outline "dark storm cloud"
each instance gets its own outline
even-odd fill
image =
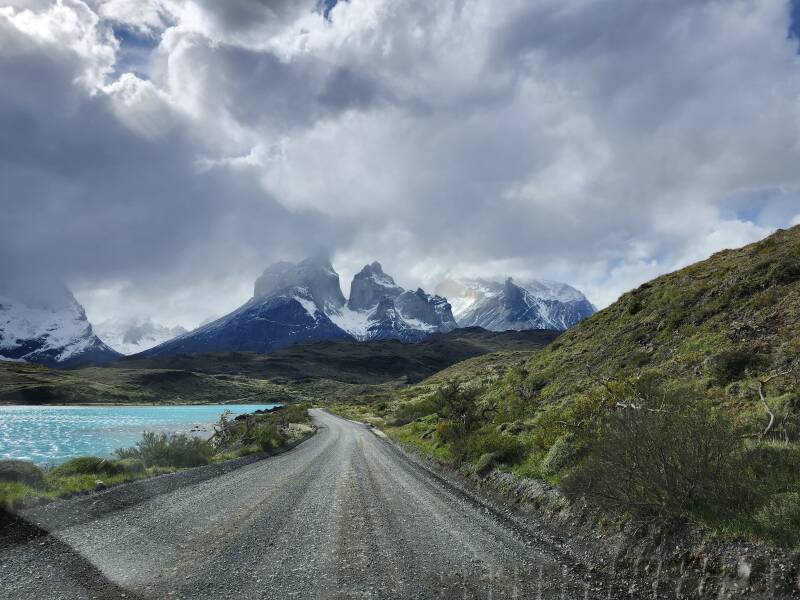
[[[67,0],[0,8],[0,198],[0,251],[3,273],[52,273],[71,282],[91,312],[111,316],[126,311],[192,326],[210,312],[220,314],[245,298],[254,277],[270,261],[328,248],[345,278],[365,262],[381,259],[404,286],[430,285],[447,270],[474,274],[503,272],[561,278],[584,287],[599,305],[647,278],[729,245],[743,244],[799,217],[800,93],[796,40],[787,40],[786,30],[796,31],[797,4],[779,0],[623,0],[564,3],[558,0],[492,2],[359,0],[322,5],[316,1],[106,0]]]

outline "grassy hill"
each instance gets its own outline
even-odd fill
[[[224,353],[178,356],[155,359],[130,357],[109,366],[66,370],[59,370],[22,363],[0,362],[0,403],[120,403],[273,402],[326,401],[386,395],[460,361],[495,351],[541,348],[557,337],[558,332],[542,331],[508,332],[496,333],[470,327],[445,334],[435,334],[416,344],[405,344],[394,341],[361,343],[357,342],[326,342],[294,346],[269,355],[250,353]]]
[[[392,402],[360,411],[388,425],[393,435],[441,458],[457,462],[466,461],[482,469],[493,466],[561,484],[568,493],[588,496],[617,509],[698,520],[775,537],[778,530],[800,532],[800,445],[800,367],[800,226],[743,248],[721,252],[704,261],[646,283],[559,337],[541,352],[508,354],[497,360],[483,357],[462,362],[396,394]]]

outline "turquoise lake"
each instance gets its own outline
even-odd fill
[[[0,457],[31,460],[41,465],[55,465],[77,456],[95,455],[104,457],[113,455],[115,449],[135,445],[144,431],[167,432],[184,432],[207,438],[213,433],[211,426],[226,409],[236,415],[275,406],[271,404],[255,405],[117,406],[0,406]]]

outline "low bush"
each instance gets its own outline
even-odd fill
[[[788,492],[775,495],[758,511],[755,518],[763,535],[774,542],[790,546],[796,546],[799,540],[798,535],[800,528],[800,492]]]
[[[263,451],[267,451],[278,448],[286,443],[286,438],[279,430],[277,426],[274,422],[266,422],[257,426],[251,433],[252,439]]]
[[[476,472],[479,474],[483,475],[487,473],[501,461],[501,454],[498,452],[489,452],[481,455],[475,464]]]
[[[719,384],[724,386],[745,376],[747,370],[757,370],[764,366],[766,362],[765,358],[748,349],[738,349],[721,352],[711,359],[711,371],[714,377]]]
[[[117,455],[120,459],[140,459],[148,468],[152,466],[186,468],[209,464],[214,453],[212,446],[205,440],[184,434],[174,434],[145,432],[141,440],[132,448],[115,450]]]
[[[394,419],[392,423],[393,426],[400,426],[405,425],[411,422],[424,417],[435,412],[435,406],[431,397],[427,397],[418,400],[401,404],[394,413]]]
[[[491,454],[496,462],[511,464],[521,459],[525,453],[525,447],[518,438],[501,433],[495,430],[490,430],[486,431],[481,431],[471,436],[466,443],[468,457],[472,460],[479,460],[483,455]]]
[[[280,413],[288,423],[305,423],[309,422],[308,409],[307,405],[291,404],[286,406]]]
[[[581,451],[574,434],[565,434],[557,439],[555,443],[550,447],[541,464],[541,468],[543,472],[549,475],[553,475],[566,470],[574,465],[580,455]]]
[[[125,458],[117,461],[117,463],[123,473],[133,475],[143,473],[146,467],[142,460],[133,458]]]
[[[44,474],[41,469],[31,462],[21,460],[9,459],[7,460],[0,460],[0,482],[21,483],[37,487],[42,486],[44,479]]]
[[[94,456],[73,458],[51,470],[51,474],[59,477],[64,476],[94,474],[115,475],[124,471],[117,461],[109,460]]]
[[[697,514],[719,522],[734,515],[753,503],[741,472],[741,464],[737,452],[742,447],[740,434],[727,414],[713,411],[707,404],[665,394],[660,405],[620,408],[609,415],[603,425],[599,438],[592,446],[588,457],[580,467],[561,483],[568,497],[587,496],[606,507],[642,516],[674,518]]]

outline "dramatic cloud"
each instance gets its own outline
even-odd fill
[[[378,258],[402,285],[431,287],[443,274],[511,274],[559,279],[582,287],[599,306],[650,277],[795,223],[800,212],[800,74],[796,0],[583,0],[566,4],[560,0],[403,0],[300,1],[296,0],[78,0],[13,2],[0,8],[0,211],[0,278],[9,282],[30,273],[68,280],[93,319],[144,318],[191,327],[210,314],[220,314],[244,301],[255,277],[270,261],[328,250],[345,281],[366,262]]]

